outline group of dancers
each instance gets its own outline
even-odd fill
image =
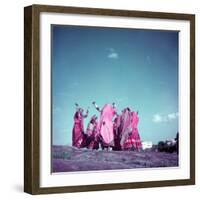
[[[72,134],[72,145],[78,148],[100,149],[100,146],[103,150],[105,148],[115,150],[141,150],[141,141],[138,129],[138,123],[139,121],[138,112],[133,111],[128,107],[122,110],[121,114],[118,114],[116,108],[115,103],[109,104],[105,104],[101,110],[94,101],[92,103],[100,114],[99,118],[95,115],[92,116],[88,124],[86,131],[84,131],[84,118],[88,117],[89,111],[87,110],[84,114],[84,110],[76,103],[76,111],[74,115],[74,124]]]

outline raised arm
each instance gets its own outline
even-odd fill
[[[97,111],[101,112],[101,110],[96,103],[97,102],[92,102],[92,103],[95,107]]]
[[[78,103],[75,103],[76,111],[78,111],[79,107]]]
[[[88,108],[85,115],[82,116],[85,118],[87,117],[89,112],[89,108]]]

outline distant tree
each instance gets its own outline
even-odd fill
[[[172,152],[176,151],[176,149],[175,145],[171,143],[169,145],[166,141],[164,151],[170,153],[174,153]]]
[[[176,151],[178,155],[179,152],[179,132],[177,132],[175,140],[176,142]]]
[[[164,141],[166,142],[162,141],[158,142],[158,146],[157,148],[159,152],[166,152],[170,153],[177,152],[178,155],[179,145],[179,134],[177,131],[176,137],[173,139],[177,142],[173,143],[175,142],[168,140]]]
[[[161,141],[159,141],[158,144],[158,151],[163,152],[165,147],[165,142]]]

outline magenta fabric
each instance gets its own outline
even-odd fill
[[[84,130],[83,123],[84,119],[80,113],[80,112],[77,111],[74,116],[74,122],[72,138],[72,145],[76,147],[80,148],[83,142],[84,137],[83,132],[84,134]]]
[[[94,124],[90,122],[89,122],[86,132],[86,133],[88,137],[92,135],[93,134]]]
[[[111,105],[110,104],[106,104],[101,111],[101,114],[99,124],[99,128],[100,134],[103,140],[104,145],[113,146],[114,144],[114,140],[113,125],[113,121],[112,121],[114,116],[116,112],[116,109]]]
[[[92,133],[95,137],[98,137],[99,135],[100,130],[99,129],[100,126],[99,125],[100,123],[98,119],[97,119],[94,124],[93,130]]]
[[[98,127],[98,123],[96,119],[95,121],[93,117],[88,125],[87,132],[86,130],[87,136],[87,148],[90,149],[98,149],[99,147],[99,139],[98,135],[99,133],[97,127]]]
[[[132,117],[131,121],[132,129],[131,135],[130,133],[129,135],[125,142],[123,146],[124,149],[131,149],[133,148],[137,150],[141,149],[142,146],[140,137],[138,129],[139,118],[137,113],[135,112],[131,112],[131,119]]]
[[[119,115],[115,118],[114,123],[114,146],[113,150],[121,150],[120,139],[121,141],[121,132],[120,128],[121,122],[121,115]]]
[[[122,114],[121,119],[121,139],[120,144],[123,150],[125,147],[125,143],[127,140],[129,136],[129,135],[132,131],[132,126],[131,121],[132,117],[131,112],[127,109],[125,109]]]
[[[137,113],[133,111],[132,113],[131,111],[132,119],[132,128],[135,129],[133,128],[138,128],[139,118]]]

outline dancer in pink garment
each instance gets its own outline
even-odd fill
[[[85,116],[84,114],[84,110],[78,106],[77,102],[75,105],[76,105],[76,111],[74,115],[74,124],[72,134],[72,145],[78,148],[79,148],[83,147],[85,142],[84,125],[84,117],[85,119],[88,115],[88,111],[87,109]]]
[[[132,112],[132,133],[133,145],[136,150],[140,150],[142,146],[141,139],[139,134],[138,127],[139,119],[138,112]]]
[[[140,137],[138,129],[138,125],[139,121],[138,112],[134,112],[134,111],[130,113],[131,115],[131,124],[132,130],[128,137],[124,143],[124,149],[130,150],[131,149],[136,150],[140,150],[142,146]]]
[[[121,141],[121,115],[119,115],[117,114],[116,118],[114,120],[114,128],[113,126],[114,132],[114,145],[113,150],[121,150],[120,139]]]
[[[126,108],[122,111],[121,120],[121,138],[120,143],[122,150],[126,149],[126,145],[125,144],[128,138],[132,131],[131,116],[131,112],[130,108]]]
[[[87,139],[86,140],[86,147],[90,149],[98,149],[99,147],[99,138],[97,126],[98,126],[97,117],[96,115],[93,115],[88,125],[86,132]]]
[[[97,110],[101,113],[99,122],[98,127],[101,139],[102,144],[102,148],[107,147],[109,148],[110,147],[114,146],[114,140],[113,125],[113,121],[112,121],[115,114],[116,114],[116,110],[114,102],[111,106],[111,104],[105,104],[103,108],[101,109],[97,106],[95,102],[93,102],[93,104]]]

